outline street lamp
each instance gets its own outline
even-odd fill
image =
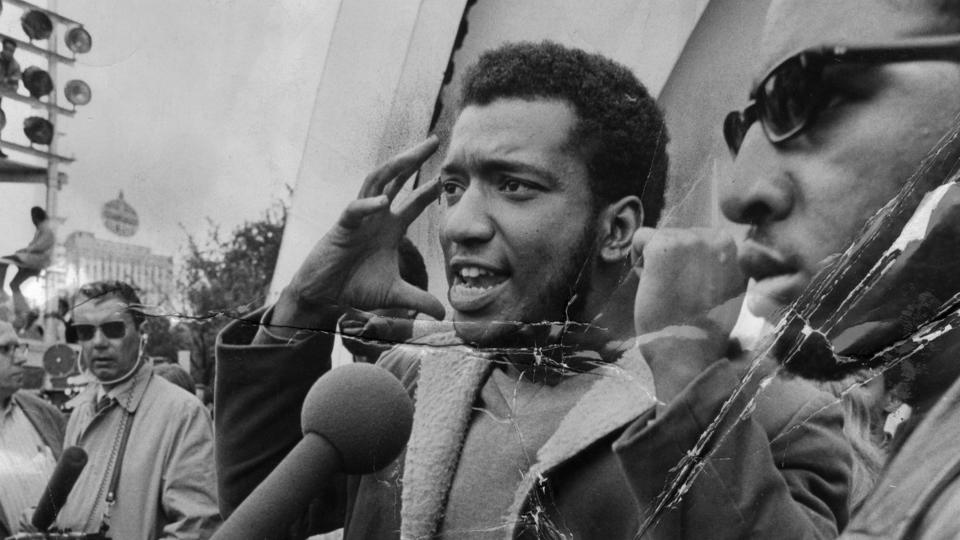
[[[75,106],[88,104],[92,97],[92,92],[88,84],[81,80],[75,79],[67,82],[64,88],[66,100]]]
[[[77,54],[81,54],[89,52],[92,46],[92,37],[83,27],[77,26],[70,29],[65,36],[65,43],[69,50]]]
[[[38,10],[30,10],[21,17],[21,24],[22,28],[28,37],[32,40],[40,40],[48,38],[51,34],[53,29],[53,23],[48,15]]]
[[[48,145],[53,141],[54,129],[53,124],[48,120],[41,117],[34,116],[24,119],[24,133],[29,140],[34,144]]]
[[[22,81],[24,86],[32,97],[38,99],[49,94],[54,88],[52,79],[48,73],[42,69],[36,66],[30,66],[23,71],[22,76]]]

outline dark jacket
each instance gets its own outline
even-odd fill
[[[59,459],[63,449],[63,444],[67,420],[65,416],[53,405],[39,397],[27,392],[19,391],[11,397],[19,405],[42,439],[51,449],[55,458]]]
[[[660,452],[689,443],[689,437],[675,437],[671,424],[678,421],[677,433],[697,433],[711,416],[715,401],[700,402],[715,377],[734,377],[737,368],[722,360],[667,409],[658,412],[651,394],[652,382],[643,359],[625,358],[609,369],[570,412],[540,452],[515,497],[503,536],[510,538],[534,538],[561,535],[582,538],[633,538],[676,459]],[[839,410],[828,397],[806,384],[777,378],[767,388],[771,398],[761,398],[758,412],[739,423],[734,440],[724,439],[720,453],[708,462],[724,470],[727,451],[750,450],[738,480],[745,489],[738,499],[718,491],[708,475],[694,483],[693,495],[684,499],[676,515],[685,515],[689,505],[711,504],[711,512],[733,515],[729,537],[742,537],[743,530],[756,530],[782,538],[832,537],[845,522],[850,450],[843,437]],[[293,538],[346,525],[345,538],[400,538],[431,536],[440,518],[476,394],[489,372],[489,365],[465,347],[401,347],[385,355],[379,363],[394,373],[417,400],[413,432],[405,454],[379,473],[335,482],[320,494]],[[222,513],[228,516],[299,440],[299,410],[308,388],[329,366],[332,337],[323,334],[291,345],[251,345],[259,318],[257,314],[227,326],[218,340],[216,404],[217,453]],[[700,528],[680,518],[665,538],[720,538],[717,530]]]
[[[66,418],[55,406],[32,394],[23,391],[19,391],[12,395],[13,402],[18,405],[46,445],[50,448],[55,458],[59,459],[63,449],[63,444],[66,425]],[[11,534],[11,525],[6,522],[5,514],[0,508],[0,538],[5,537]]]
[[[650,422],[637,421],[614,445],[637,499],[648,508],[644,519],[652,522],[642,539],[707,538],[714,540],[748,538],[807,539],[834,539],[847,523],[849,512],[847,501],[851,476],[852,451],[842,432],[842,417],[836,400],[799,379],[767,378],[773,365],[764,363],[743,391],[735,394],[747,367],[744,363],[721,360],[700,374],[683,392]],[[677,465],[688,461],[698,469],[678,505],[655,512],[664,489],[676,481]],[[716,435],[705,447],[706,460],[690,460],[689,454],[705,431]],[[730,412],[718,420],[718,411],[730,399]],[[770,384],[757,392],[757,383],[768,380]]]

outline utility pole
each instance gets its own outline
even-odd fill
[[[54,106],[48,109],[48,119],[53,127],[53,137],[49,147],[51,156],[47,157],[46,210],[57,229],[62,222],[59,213],[58,204],[59,192],[61,188],[61,181],[59,175],[59,159],[52,157],[58,155],[59,140],[57,107],[58,103],[58,93],[56,89],[50,94],[49,103]],[[58,302],[55,280],[51,274],[46,272],[43,285],[45,303],[43,310],[44,345],[52,345],[59,341]],[[47,58],[48,72],[55,85],[58,80],[58,63],[55,58],[58,54],[59,32],[59,25],[55,25],[47,44],[50,54]],[[49,0],[50,11],[57,12],[57,0]]]

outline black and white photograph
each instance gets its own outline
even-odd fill
[[[960,539],[960,0],[170,0],[0,0],[0,428],[0,538],[8,540],[515,540]]]

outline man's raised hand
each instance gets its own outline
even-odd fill
[[[438,138],[431,136],[423,142],[393,157],[365,178],[357,199],[348,205],[332,229],[316,244],[283,292],[275,308],[273,325],[302,325],[317,320],[321,312],[325,312],[324,322],[349,307],[366,311],[383,308],[409,308],[440,319],[445,315],[441,302],[428,293],[404,281],[399,275],[398,246],[407,228],[439,194],[439,184],[434,181],[424,183],[405,200],[394,204],[394,200],[406,182],[438,148]]]

